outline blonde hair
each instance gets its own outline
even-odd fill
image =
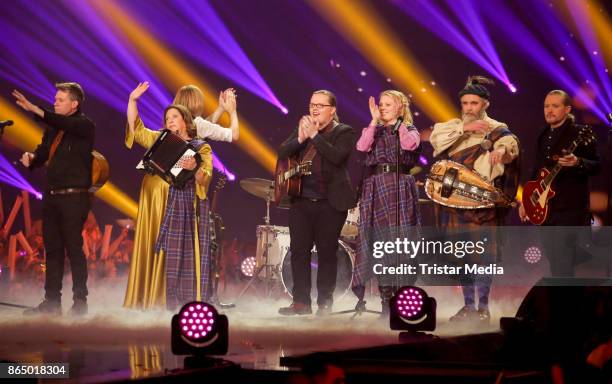
[[[413,125],[413,117],[409,107],[409,101],[405,94],[400,91],[396,90],[386,90],[381,92],[379,96],[379,100],[385,95],[390,97],[396,101],[397,103],[401,104],[401,116],[403,117],[403,121],[405,125]]]
[[[548,92],[546,96],[553,95],[557,95],[562,97],[563,105],[567,107],[567,106],[571,107],[572,105],[572,100],[568,93],[563,90],[553,90],[549,92]],[[567,118],[571,120],[572,122],[575,121],[575,117],[572,113],[568,113]]]
[[[336,97],[331,91],[325,90],[318,90],[313,92],[313,94],[323,94],[327,96],[329,101],[328,100],[329,104],[337,109],[337,102]],[[337,110],[334,114],[333,119],[335,122],[339,122],[339,118],[337,112]]]
[[[180,88],[177,92],[173,101],[173,105],[181,105],[187,108],[191,114],[194,118],[203,115],[204,109],[204,94],[197,86],[193,85],[187,85]]]

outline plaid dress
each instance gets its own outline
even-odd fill
[[[170,186],[166,209],[155,248],[155,252],[164,251],[165,259],[166,283],[166,307],[170,310],[174,310],[187,302],[199,299],[205,301],[209,298],[210,264],[211,266],[210,245],[209,200],[201,200],[196,196],[195,180],[192,179],[181,189]],[[199,254],[200,294],[198,298],[196,260],[196,254]]]
[[[396,177],[395,172],[387,173],[370,175],[364,181],[359,206],[360,213],[353,286],[364,285],[371,277],[373,273],[372,267],[376,263],[381,263],[385,266],[392,266],[397,264],[396,254],[388,254],[380,259],[374,259],[372,251],[372,241],[394,241],[398,236],[394,231],[396,223]],[[421,218],[418,203],[418,192],[414,177],[406,174],[400,174],[399,230],[399,238],[408,237],[413,229],[421,226]],[[365,165],[371,167],[386,163],[395,164],[397,155],[397,137],[391,133],[392,126],[385,127],[377,126],[372,149],[366,154]],[[400,163],[410,167],[414,165],[414,152],[403,150],[400,153]],[[379,285],[396,285],[384,279],[379,279]],[[409,262],[409,258],[399,259],[400,263]],[[407,129],[417,129],[412,126]]]

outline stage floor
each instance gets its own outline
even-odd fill
[[[67,316],[53,318],[44,316],[24,317],[21,309],[0,306],[0,359],[23,362],[64,362],[70,364],[70,381],[87,382],[99,382],[162,375],[167,371],[183,368],[183,358],[172,355],[170,348],[170,321],[172,313],[164,311],[141,312],[121,308],[123,286],[120,281],[106,286],[93,286],[89,297],[90,313],[82,318],[74,319]],[[278,362],[281,357],[317,351],[326,351],[373,346],[398,342],[398,333],[389,329],[388,324],[379,320],[377,315],[365,314],[352,320],[350,315],[341,315],[319,318],[315,316],[283,317],[277,314],[278,308],[290,302],[288,296],[273,300],[248,293],[231,309],[221,310],[229,317],[229,354],[223,358],[236,362],[244,369],[285,370]],[[458,287],[427,287],[428,292],[438,300],[438,317],[436,335],[447,336],[495,331],[498,327],[500,316],[513,316],[529,287],[502,287],[493,290],[491,297],[492,322],[489,326],[458,327],[447,320],[462,305],[461,292]],[[38,303],[40,293],[30,292],[18,300],[11,292],[0,294],[0,301],[31,305]],[[352,295],[347,295],[335,303],[334,310],[352,309],[357,301]],[[380,310],[380,300],[373,295],[367,298],[369,309]],[[64,312],[71,306],[70,300],[64,299]]]

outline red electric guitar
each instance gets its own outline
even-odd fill
[[[537,180],[530,181],[525,184],[522,196],[522,201],[526,215],[531,222],[536,225],[540,225],[546,220],[548,213],[548,206],[549,200],[555,196],[555,192],[551,187],[553,181],[559,172],[563,167],[557,163],[551,170],[545,167],[540,169]],[[588,126],[582,126],[579,131],[578,136],[571,144],[566,153],[570,154],[581,144],[587,145],[595,140],[592,129]],[[554,160],[558,159],[557,155]]]

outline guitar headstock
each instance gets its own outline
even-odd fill
[[[222,172],[217,172],[218,176],[218,178],[215,184],[214,188],[214,192],[216,192],[224,188],[225,185],[227,181],[227,176]]]
[[[594,142],[595,142],[596,138],[594,133],[592,129],[589,125],[584,125],[579,128],[579,132],[576,141],[575,139],[576,145],[588,145]]]

